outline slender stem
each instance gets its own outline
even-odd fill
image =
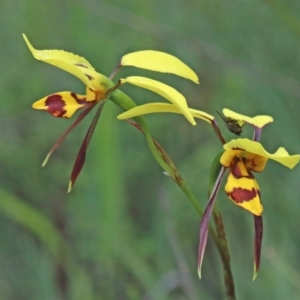
[[[121,63],[118,63],[118,64],[112,73],[110,74],[109,79],[113,79],[113,78],[116,74],[121,68],[122,67]]]
[[[254,128],[253,140],[255,141],[259,141],[261,137],[262,129],[263,128],[255,127],[254,126],[255,130]]]
[[[230,262],[230,254],[224,226],[223,219],[221,213],[216,205],[215,205],[212,212],[215,225],[217,233],[217,237],[212,236],[217,247],[219,251],[223,265],[224,279],[226,294],[228,300],[232,300],[236,299],[235,296],[235,292],[234,281],[231,269]],[[213,119],[212,126],[217,136],[223,145],[226,141],[221,132],[216,120]],[[214,187],[210,194],[214,193],[216,188],[219,189],[223,176],[225,172],[224,167],[222,167],[219,174]]]
[[[236,299],[235,294],[234,280],[233,277],[231,270],[230,261],[230,256],[226,235],[223,220],[220,212],[217,207],[216,205],[213,210],[213,217],[216,228],[218,239],[218,247],[220,247],[220,251],[219,252],[221,256],[223,265],[224,276],[224,280],[226,291],[227,299],[233,300]]]
[[[224,280],[226,291],[226,295],[228,300],[235,300],[235,292],[233,276],[231,270],[229,252],[229,248],[226,240],[224,225],[222,220],[220,212],[219,215],[218,222],[214,221],[217,229],[217,233],[211,225],[209,225],[209,232],[217,248],[221,258],[223,264]],[[148,131],[141,130],[145,134],[150,148],[154,156],[156,151],[153,149],[153,145],[161,154],[163,150],[164,161],[168,161],[168,165],[172,167],[171,168],[176,176],[172,177],[177,184],[183,191],[190,202],[196,210],[200,216],[203,216],[203,210],[197,201],[194,195],[190,189],[177,170],[174,164],[161,147],[156,141],[154,141]],[[221,184],[226,168],[222,167],[221,169],[215,185],[212,191],[212,194],[217,194]],[[218,232],[224,232],[221,236]]]
[[[224,138],[218,125],[216,119],[214,119],[211,124],[219,140],[220,140],[222,144],[223,146],[226,142],[225,138]]]
[[[110,95],[111,94],[116,90],[122,85],[121,81],[119,80],[117,84],[111,88],[107,90],[105,95],[108,99]]]
[[[203,210],[196,199],[194,195],[179,173],[175,166],[166,153],[152,137],[148,126],[143,117],[142,116],[133,118],[137,123],[131,124],[144,133],[150,149],[154,157],[161,167],[166,171],[182,190],[197,212],[201,217],[203,214]],[[216,245],[222,261],[223,262],[224,280],[225,281],[227,300],[235,300],[234,283],[230,266],[229,253],[227,242],[223,235],[218,234],[213,227],[209,224],[209,232],[213,240]],[[124,93],[117,89],[115,92],[111,94],[110,99],[116,104],[126,111],[136,106],[133,100]],[[212,126],[222,144],[225,144],[226,142],[215,120],[214,119]],[[224,168],[222,168],[223,172],[221,172],[218,178],[219,182],[218,187],[214,187],[213,191],[217,191],[219,189],[224,172]],[[223,222],[219,221],[216,224],[217,230],[225,232]]]

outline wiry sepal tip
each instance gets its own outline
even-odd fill
[[[256,265],[254,262],[254,269],[253,276],[252,280],[254,281],[256,278],[258,274],[258,268],[257,270]]]
[[[201,278],[201,266],[199,266],[198,269],[198,276],[200,280]]]
[[[49,153],[48,153],[45,159],[42,164],[42,167],[44,167],[47,163],[49,159],[51,154]]]
[[[73,185],[72,181],[69,181],[68,185],[68,189],[67,193],[70,193],[72,189]]]

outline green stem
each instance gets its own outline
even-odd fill
[[[138,125],[137,127],[144,133],[149,147],[154,157],[159,164],[168,174],[182,190],[199,215],[202,216],[204,211],[197,201],[193,193],[183,179],[172,161],[164,150],[152,137],[148,126],[142,116],[133,118]],[[226,290],[226,295],[228,300],[235,300],[234,283],[230,263],[229,251],[223,223],[220,212],[217,213],[213,213],[217,231],[210,225],[209,228],[209,232],[213,240],[216,245],[223,264],[224,278]],[[136,106],[133,100],[124,93],[119,90],[115,90],[110,97],[110,98],[114,103],[126,111]]]

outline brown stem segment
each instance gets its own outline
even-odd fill
[[[228,300],[232,300],[236,299],[235,294],[234,280],[233,277],[231,270],[230,263],[230,257],[228,245],[224,226],[223,220],[220,212],[216,209],[214,209],[213,212],[213,217],[216,228],[218,239],[218,243],[219,253],[220,253],[223,265],[224,276],[224,280],[226,291],[226,295]]]
[[[220,212],[219,211],[216,215],[218,222],[216,222],[216,226],[217,232],[208,224],[208,230],[216,245],[222,261],[223,265],[225,288],[226,286],[226,296],[228,300],[235,300],[235,293],[234,282],[231,270],[230,264],[229,251],[223,223]],[[198,204],[185,182],[177,170],[175,166],[163,148],[159,145],[157,141],[153,140],[153,142],[156,148],[165,162],[171,167],[173,173],[171,177],[176,183],[184,192],[190,200],[199,214],[203,216],[203,212],[201,208],[199,208]],[[139,124],[129,120],[127,120],[128,122],[140,131],[145,134],[145,133]],[[222,134],[219,135],[221,142],[222,140]],[[217,126],[213,128],[218,128]],[[223,174],[225,170],[223,170]]]
[[[220,140],[222,144],[223,146],[226,142],[226,141],[221,132],[216,120],[214,119],[211,123],[212,126],[219,140]]]
[[[228,287],[227,299],[234,300],[235,298],[233,279],[231,272],[230,267],[229,261],[227,255],[222,253],[229,253],[226,239],[222,241],[225,245],[221,243],[219,238],[213,227],[208,225],[209,227],[209,233],[212,237],[217,247],[219,253],[223,262],[226,267],[224,267],[224,272],[226,272],[226,287],[230,286],[230,290]],[[136,106],[136,104],[125,94],[118,90],[111,95],[110,99],[124,110],[127,110]],[[178,184],[199,214],[199,215],[203,215],[203,210],[190,190],[183,180],[178,180],[179,178],[173,174],[172,179]],[[145,130],[148,128],[142,117],[136,117],[135,120],[138,124],[134,123],[136,122],[129,121],[130,124],[134,126],[143,133],[147,138]],[[226,142],[217,124],[216,120],[213,120],[212,125],[213,128],[222,144],[225,144]],[[147,139],[151,139],[152,143],[148,142],[150,149],[152,153],[155,158],[165,171],[169,172],[168,169],[172,169],[172,167],[166,168],[160,163],[156,156],[154,152],[154,147],[158,150],[157,146],[152,139],[148,137]],[[227,281],[229,282],[227,286]]]

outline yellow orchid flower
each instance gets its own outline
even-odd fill
[[[150,50],[144,50],[131,53],[124,55],[120,63],[120,66],[132,66],[159,72],[170,73],[183,77],[196,83],[200,83],[198,77],[194,71],[177,58],[168,54],[162,52]],[[137,76],[131,76],[124,79],[120,79],[120,84],[129,83],[152,91],[160,95],[170,101],[174,105],[176,112],[183,114],[192,125],[195,125],[194,115],[189,110],[185,97],[172,87],[158,81],[143,77]],[[127,111],[124,113],[119,115],[118,119],[123,120],[148,113],[161,112],[168,112],[163,110],[163,103],[158,103],[162,105],[155,106],[156,102],[139,106]],[[203,117],[206,120],[213,117],[208,115]],[[145,113],[144,108],[147,108]],[[166,103],[165,108],[166,110],[167,105]]]
[[[263,208],[261,201],[260,187],[251,172],[259,172],[263,171],[268,160],[271,159],[278,162],[291,169],[295,167],[299,163],[300,155],[290,155],[285,149],[281,147],[273,154],[268,153],[259,142],[241,138],[239,139],[233,140],[226,144],[224,146],[225,151],[221,157],[220,162],[225,168],[229,168],[229,175],[225,187],[225,191],[228,196],[236,205],[241,207],[250,212],[254,215],[255,227],[255,243],[254,247],[255,251],[254,268],[254,273],[253,278],[255,278],[259,269],[260,259],[260,250],[263,231],[261,214],[262,216]]]
[[[263,171],[268,160],[268,158],[278,162],[292,170],[299,161],[300,155],[294,155],[290,156],[286,150],[281,147],[273,154],[268,153],[259,142],[246,139],[235,139],[224,145],[225,151],[220,160],[221,165],[231,170],[225,188],[225,190],[230,199],[237,205],[242,207],[255,215],[260,216],[263,210],[260,199],[259,187],[251,172],[259,172]]]
[[[70,131],[81,122],[84,117],[99,103],[99,107],[80,148],[74,165],[69,184],[69,192],[84,164],[86,151],[98,120],[105,102],[122,84],[129,83],[152,91],[164,97],[171,102],[175,106],[177,110],[185,116],[191,124],[195,124],[193,113],[189,110],[184,96],[173,88],[165,84],[145,77],[133,76],[121,79],[115,85],[111,79],[118,70],[125,66],[131,66],[159,72],[174,74],[191,80],[196,83],[200,82],[197,76],[187,65],[175,57],[166,53],[150,50],[139,51],[127,54],[122,57],[116,68],[109,78],[97,72],[88,61],[84,58],[75,54],[60,50],[38,50],[33,47],[24,33],[23,37],[32,55],[37,59],[57,67],[73,75],[82,81],[86,87],[86,94],[82,95],[67,91],[58,92],[42,98],[34,103],[32,107],[36,109],[48,111],[52,115],[56,117],[71,118],[74,113],[79,109],[83,109],[74,122],[52,147],[43,164],[44,166],[53,152],[61,143]]]
[[[76,94],[71,92],[59,92],[40,99],[33,104],[33,108],[47,111],[53,115],[53,116],[60,117],[70,118],[77,110],[82,108],[91,102],[95,103],[105,99],[108,90],[114,86],[113,82],[105,76],[95,71],[91,64],[86,59],[75,54],[60,50],[36,50],[31,44],[25,34],[22,35],[27,45],[33,56],[37,59],[53,65],[66,71],[80,79],[86,86],[86,96]]]
[[[292,169],[299,163],[300,155],[290,155],[282,146],[273,154],[266,151],[262,145],[258,142],[263,127],[274,120],[268,116],[259,116],[252,118],[236,113],[225,108],[223,111],[225,118],[230,118],[229,122],[237,122],[241,127],[245,122],[255,127],[254,140],[243,138],[235,139],[223,145],[224,151],[220,157],[220,170],[201,221],[200,226],[200,237],[198,253],[198,273],[201,278],[201,268],[207,240],[209,220],[222,180],[227,169],[229,169],[229,173],[225,187],[225,191],[228,196],[236,205],[245,209],[254,215],[255,234],[254,243],[254,273],[253,278],[254,280],[259,270],[262,237],[263,233],[263,224],[262,219],[263,207],[261,203],[261,195],[259,186],[252,172],[262,172],[264,169],[269,159],[277,162],[291,169]],[[228,124],[233,127],[237,124]]]

